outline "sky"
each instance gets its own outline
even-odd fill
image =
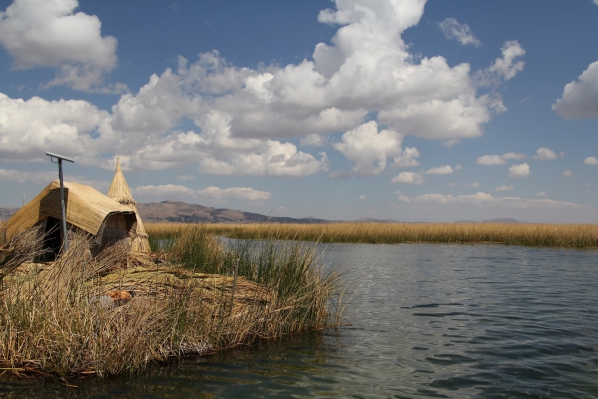
[[[85,0],[0,0],[0,207],[19,207],[58,176],[57,168],[44,153],[50,151],[74,158],[76,163],[65,163],[65,179],[90,185],[106,193],[118,158],[137,202],[176,201],[281,216],[352,220],[366,217],[411,222],[441,222],[514,218],[527,222],[572,223],[598,223],[598,0],[553,1],[399,0],[203,1],[163,0],[112,2]]]

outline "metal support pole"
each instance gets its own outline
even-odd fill
[[[59,173],[60,187],[61,201],[62,223],[61,227],[63,235],[63,252],[68,251],[68,241],[66,223],[66,209],[64,195],[63,175],[62,164],[62,160],[60,157],[58,160]]]
[[[63,174],[62,164],[63,160],[74,163],[72,159],[61,155],[49,152],[46,152],[46,155],[52,158],[56,158],[58,162],[60,187],[61,203],[62,220],[61,227],[63,239],[63,252],[66,252],[68,249],[68,241],[66,223],[66,206],[64,193]]]

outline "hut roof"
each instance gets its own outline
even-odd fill
[[[134,213],[129,207],[122,205],[91,187],[86,185],[64,181],[66,209],[66,221],[72,225],[76,226],[92,234],[97,235],[105,220],[111,213]],[[61,207],[60,184],[57,178],[45,188],[33,199],[19,210],[6,222],[6,238],[11,239],[14,234],[30,227],[50,216],[62,220]]]
[[[136,204],[132,196],[131,191],[122,172],[119,159],[117,157],[116,171],[109,189],[107,195],[109,197],[124,205],[129,204]]]

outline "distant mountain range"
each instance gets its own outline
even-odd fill
[[[0,222],[5,221],[16,212],[19,208],[0,208]]]
[[[165,201],[157,203],[137,203],[139,213],[143,221],[152,222],[171,222],[194,223],[260,223],[264,222],[275,223],[327,223],[331,221],[310,217],[304,218],[276,217],[236,210],[215,208],[175,201]]]
[[[515,224],[524,223],[524,222],[511,218],[495,218],[497,219],[493,219],[482,221],[480,222],[471,220],[459,221],[453,222],[456,223],[492,223],[511,224]]]
[[[208,223],[235,223],[239,224],[250,223],[301,223],[312,224],[338,222],[343,222],[345,221],[320,219],[314,217],[298,218],[269,216],[260,214],[222,208],[215,208],[175,201],[162,201],[164,202],[140,203],[136,204],[143,221],[150,222]],[[471,220],[457,221],[457,223],[524,223],[513,218],[500,218],[479,222]],[[0,221],[6,221],[10,216],[16,212],[19,208],[0,208]],[[385,220],[373,218],[361,218],[351,222],[376,223],[392,223],[397,221],[391,220]]]

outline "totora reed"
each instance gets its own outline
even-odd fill
[[[171,232],[167,240],[151,240],[151,245],[160,247],[155,254],[131,254],[128,247],[117,244],[109,247],[96,256],[91,256],[88,236],[75,234],[68,251],[51,264],[30,262],[40,255],[43,238],[33,229],[18,234],[0,248],[0,369],[17,373],[28,372],[65,377],[73,374],[106,376],[138,372],[152,363],[160,363],[190,355],[204,355],[219,349],[250,344],[259,339],[267,339],[338,326],[342,311],[344,286],[337,269],[324,268],[315,245],[277,242],[274,238],[224,246],[205,227],[194,225]]]
[[[598,248],[598,225],[592,224],[532,224],[470,223],[328,223],[324,224],[216,224],[206,225],[206,231],[231,238],[266,238],[274,235],[283,239],[305,241],[356,243],[389,244],[404,243],[486,243],[514,245],[587,248]],[[152,223],[146,226],[149,233],[155,237],[168,237],[171,233],[183,228],[184,224]]]

